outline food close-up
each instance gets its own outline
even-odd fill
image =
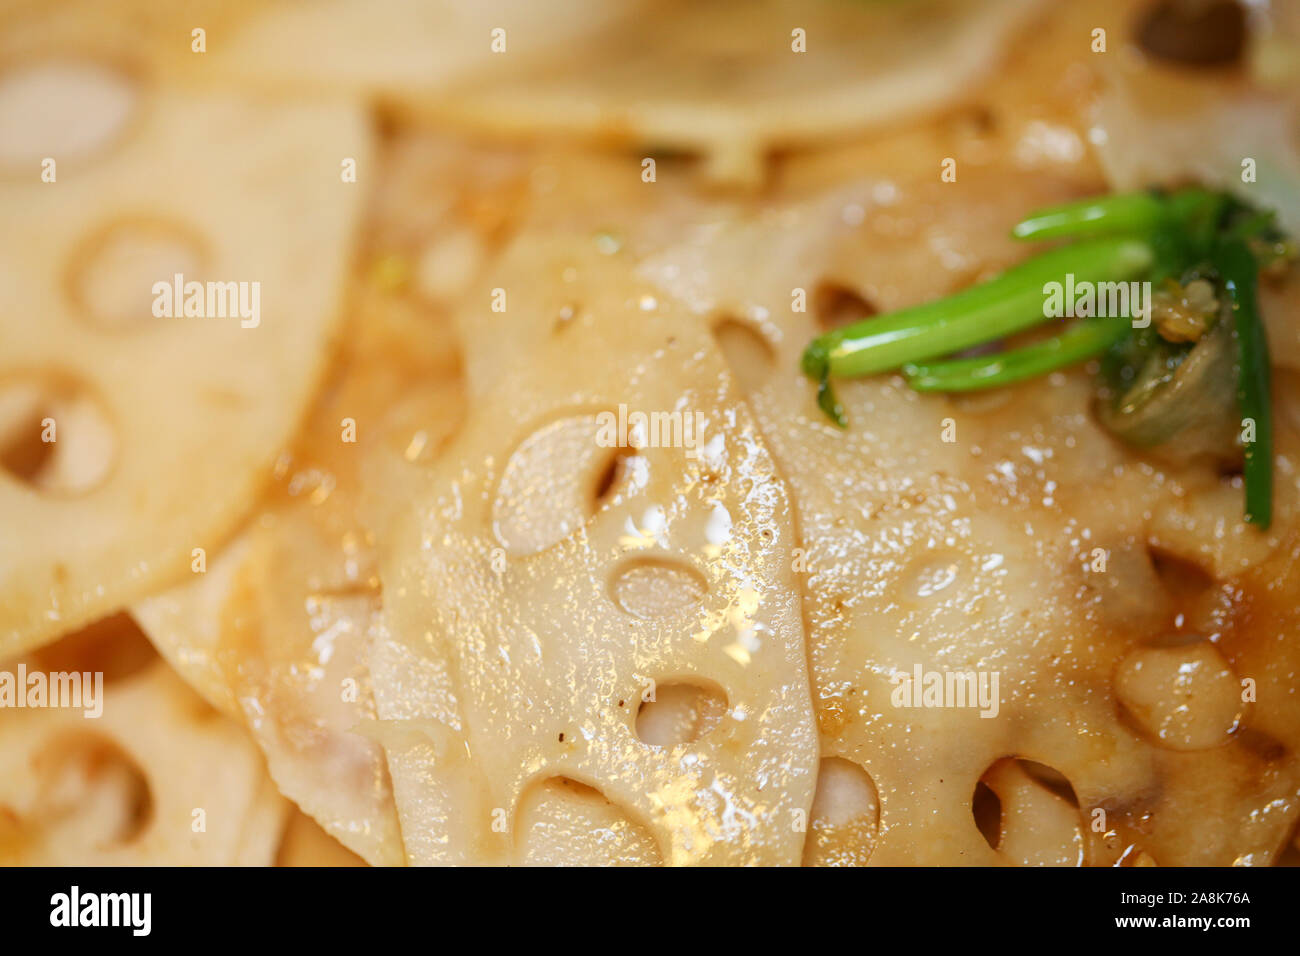
[[[1221,0],[0,0],[0,864],[19,867],[513,866],[1264,867],[1300,863],[1300,3]]]

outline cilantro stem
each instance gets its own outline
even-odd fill
[[[1018,332],[1044,321],[1044,284],[1063,281],[1070,272],[1077,282],[1125,281],[1151,268],[1154,253],[1149,244],[1139,239],[1110,237],[1084,241],[1040,254],[1012,268],[993,279],[946,298],[840,328],[815,339],[804,354],[803,369],[811,376],[860,376],[874,374],[951,353]]]
[[[1018,239],[1035,241],[1062,238],[1082,238],[1124,234],[1131,235],[1148,234],[1163,227],[1199,217],[1200,213],[1215,210],[1221,201],[1220,195],[1203,189],[1190,188],[1166,196],[1150,191],[1095,197],[1036,210],[1012,228],[1012,236]]]
[[[1069,237],[1097,236],[1105,234],[1145,232],[1161,220],[1164,213],[1164,203],[1151,193],[1144,192],[1091,198],[1037,210],[1015,225],[1012,230],[1012,237],[1024,240],[1042,240]]]
[[[1214,252],[1214,261],[1231,300],[1238,348],[1239,372],[1237,397],[1244,430],[1251,421],[1254,425],[1254,441],[1244,445],[1245,521],[1266,529],[1270,525],[1272,514],[1272,440],[1270,394],[1270,365],[1266,333],[1258,308],[1257,293],[1258,264],[1245,242],[1235,236],[1219,243]]]
[[[1008,385],[1070,365],[1099,354],[1124,336],[1131,327],[1129,322],[1117,317],[1100,317],[1076,323],[1059,335],[1031,345],[993,355],[959,359],[923,365],[907,364],[902,368],[911,387],[919,391],[967,391]]]

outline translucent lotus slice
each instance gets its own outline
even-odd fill
[[[817,756],[795,579],[790,499],[715,344],[678,308],[652,308],[622,264],[599,252],[588,236],[547,231],[519,239],[496,265],[492,281],[514,294],[504,313],[477,316],[467,307],[467,365],[483,364],[464,429],[386,526],[376,526],[385,608],[371,656],[378,712],[408,855],[414,863],[595,862],[584,848],[618,845],[606,862],[660,859],[669,864],[798,863],[816,776]],[[576,270],[586,319],[558,329],[542,302],[560,293],[557,260]],[[646,447],[631,448],[637,420],[619,430],[619,409],[651,416],[640,433]]]
[[[136,608],[150,636],[188,680],[247,726],[265,753],[277,786],[341,843],[373,864],[401,865],[405,857],[382,747],[361,731],[375,716],[368,652],[369,632],[382,604],[372,534],[360,516],[364,492],[382,500],[401,497],[401,489],[373,485],[364,489],[360,477],[366,456],[392,454],[417,471],[432,461],[464,413],[456,352],[445,313],[411,305],[403,296],[379,293],[368,280],[355,289],[356,318],[329,384],[292,448],[278,460],[274,487],[245,529],[194,581],[141,602]]]

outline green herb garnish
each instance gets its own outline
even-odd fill
[[[1217,245],[1213,259],[1231,300],[1238,351],[1239,372],[1237,389],[1238,405],[1243,422],[1254,424],[1254,441],[1244,444],[1245,520],[1264,528],[1270,526],[1272,510],[1272,447],[1270,389],[1270,364],[1265,330],[1258,310],[1256,292],[1259,264],[1244,239],[1233,237]]]
[[[1138,445],[1167,442],[1181,429],[1221,420],[1220,396],[1210,387],[1235,368],[1237,410],[1244,432],[1253,427],[1253,440],[1243,440],[1246,521],[1266,528],[1271,520],[1272,460],[1268,348],[1256,298],[1258,272],[1295,256],[1295,246],[1276,227],[1273,217],[1223,192],[1189,188],[1171,192],[1151,191],[1093,198],[1037,211],[1013,227],[1012,236],[1024,240],[1068,240],[1068,244],[1043,252],[991,279],[946,298],[855,323],[817,337],[803,353],[802,370],[818,383],[818,406],[841,428],[848,424],[830,380],[901,370],[910,386],[919,391],[955,392],[1008,385],[1104,354],[1103,379],[1114,399],[1103,420],[1117,436]],[[1132,315],[1083,318],[1056,335],[1024,347],[974,357],[950,357],[1054,320],[1044,305],[1049,283],[1064,283],[1068,274],[1075,289],[1138,280],[1161,284],[1161,321],[1151,328],[1149,319],[1135,328]],[[1213,327],[1229,315],[1236,358],[1224,350],[1229,338]]]
[[[1095,318],[1077,322],[1061,334],[1022,348],[1004,351],[993,355],[948,360],[934,363],[904,365],[902,369],[910,386],[919,391],[966,391],[1010,384],[1040,375],[1094,356],[1115,342],[1127,332],[1124,326],[1107,318]]]

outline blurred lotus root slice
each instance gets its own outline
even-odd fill
[[[216,713],[161,661],[127,615],[116,615],[27,657],[5,663],[0,671],[44,675],[52,688],[56,676],[79,674],[83,705],[0,710],[0,863],[30,865],[271,865],[289,808],[267,776],[261,753],[238,725]],[[95,673],[102,676],[101,691],[85,696],[96,683]]]
[[[352,158],[365,170],[371,135],[358,109],[345,105],[262,105],[221,96],[182,95],[139,87],[100,63],[51,61],[14,65],[0,73],[0,122],[9,138],[30,136],[21,154],[54,158],[57,181],[42,183],[40,160],[0,161],[0,203],[6,211],[0,315],[5,332],[0,364],[0,656],[12,656],[105,614],[201,567],[252,505],[279,450],[290,440],[320,379],[333,337],[361,189],[342,180],[342,163]],[[42,102],[64,113],[59,123],[22,121]],[[119,129],[94,129],[87,144],[68,133],[101,123],[110,106]],[[166,301],[179,280],[182,299]]]

